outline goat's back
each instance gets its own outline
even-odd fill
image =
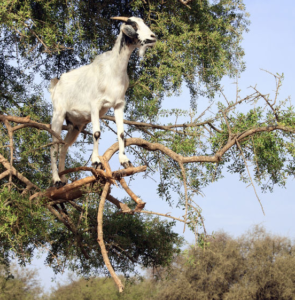
[[[117,55],[113,55],[112,51],[109,51],[97,56],[91,64],[87,65],[63,74],[58,82],[52,82],[52,87],[51,96],[54,107],[62,105],[66,111],[75,110],[86,110],[90,109],[90,103],[102,101],[102,107],[114,107],[119,99],[121,102],[124,98],[126,90],[129,84],[129,79],[126,70],[122,71],[120,65],[117,60]]]

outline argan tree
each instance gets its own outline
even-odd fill
[[[1,262],[0,265],[0,300],[9,300],[13,299],[18,300],[31,300],[40,299],[39,297],[42,292],[42,289],[39,282],[38,278],[38,274],[36,270],[29,270],[24,268],[16,267],[15,265],[11,265],[10,267],[5,264]]]
[[[110,272],[121,291],[124,287],[114,270],[129,274],[137,264],[147,267],[165,266],[171,262],[174,254],[178,252],[182,239],[172,231],[173,222],[179,221],[193,230],[200,225],[204,228],[202,215],[194,197],[205,186],[222,178],[225,171],[239,173],[242,180],[254,187],[259,184],[265,190],[272,190],[275,184],[283,186],[289,176],[294,176],[294,108],[278,97],[283,78],[275,73],[276,90],[273,96],[262,94],[255,86],[247,97],[241,97],[238,91],[235,99],[228,99],[218,84],[224,75],[235,77],[244,69],[243,52],[240,43],[248,22],[243,2],[239,0],[223,0],[217,1],[189,0],[77,1],[4,1],[0,5],[1,34],[0,71],[0,131],[0,185],[0,244],[2,258],[8,260],[14,254],[24,263],[30,260],[35,249],[44,248],[49,252],[46,261],[57,273],[67,267],[86,275],[103,271]],[[70,183],[61,189],[51,188],[49,148],[52,143],[51,137],[56,134],[50,129],[51,105],[43,99],[43,91],[49,80],[81,65],[91,62],[95,55],[112,48],[119,26],[109,19],[116,16],[140,16],[158,36],[157,46],[148,51],[144,60],[139,60],[134,53],[131,57],[128,70],[131,81],[126,97],[127,104],[125,113],[126,147],[134,156],[134,168],[110,170],[109,161],[119,148],[116,142],[102,156],[105,170],[96,170],[88,166],[83,151],[92,140],[91,128],[86,128],[77,143],[76,153],[68,155],[66,173]],[[143,171],[148,175],[160,174],[157,191],[160,198],[169,202],[173,192],[179,193],[179,200],[174,202],[185,210],[183,220],[164,214],[173,221],[163,221],[152,216],[160,213],[144,210],[146,199],[139,199],[123,178]],[[162,110],[161,106],[166,96],[179,93],[183,85],[187,86],[191,95],[190,107],[178,107],[172,110]],[[105,131],[113,132],[114,117],[110,111],[101,121]],[[111,185],[122,185],[122,200],[114,198],[110,190]],[[197,111],[197,101],[200,96],[207,97],[208,107],[205,111]],[[186,122],[176,123],[179,116],[186,117]],[[222,96],[218,102],[213,101],[218,94]],[[63,143],[62,137],[57,136],[59,145]],[[90,177],[80,171],[92,172]]]
[[[169,275],[163,270],[161,275],[164,279],[160,283],[163,287],[156,298],[161,300],[168,299],[253,299],[280,299],[285,300],[294,298],[295,286],[295,277],[294,266],[295,262],[294,251],[294,242],[285,237],[271,235],[262,227],[256,226],[245,234],[237,238],[233,238],[223,232],[216,233],[213,238],[208,239],[208,243],[205,249],[192,247],[186,250],[184,254],[175,261],[174,265],[169,271]]]

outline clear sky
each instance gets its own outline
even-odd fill
[[[251,19],[250,32],[245,34],[243,44],[245,51],[246,71],[242,73],[239,82],[239,86],[243,94],[249,93],[246,89],[251,85],[256,85],[263,93],[268,93],[274,90],[274,78],[259,69],[262,68],[274,73],[285,73],[285,78],[280,95],[280,101],[288,96],[294,97],[295,63],[292,58],[295,52],[295,0],[244,0]],[[262,213],[259,204],[251,187],[247,188],[245,184],[239,181],[238,175],[228,174],[224,179],[207,187],[204,191],[205,197],[194,198],[202,208],[205,219],[206,228],[208,233],[221,229],[235,236],[240,235],[255,224],[262,224],[271,232],[295,238],[295,222],[294,218],[295,206],[294,196],[295,192],[295,183],[293,178],[290,179],[285,189],[276,187],[273,193],[261,194],[258,188],[260,198],[265,210],[266,216]],[[147,203],[146,209],[165,213],[172,212],[171,214],[180,217],[184,212],[177,210],[173,210],[164,202],[157,197],[155,183],[151,180],[136,180],[133,184],[133,190]],[[44,267],[42,258],[33,262],[32,267],[40,268],[40,278],[44,286],[48,289],[52,284],[50,279],[53,275],[49,267]],[[178,97],[167,98],[164,105],[168,108],[183,108],[184,104],[189,102],[189,96],[186,90]],[[235,86],[231,84],[234,80],[224,79],[222,83],[229,98],[234,96]],[[100,153],[116,141],[115,135],[105,142],[103,136]],[[184,235],[188,242],[193,242],[194,236],[187,229]],[[183,225],[179,223],[176,228],[177,232],[182,233]],[[58,277],[58,281],[66,279],[66,275]],[[121,189],[113,192],[120,197]],[[206,101],[204,98],[199,101]]]
[[[271,0],[245,0],[246,7],[251,16],[250,32],[245,34],[243,44],[245,51],[246,71],[242,73],[238,84],[244,94],[248,93],[247,87],[256,85],[263,93],[270,93],[275,89],[274,78],[259,69],[265,69],[273,73],[284,73],[285,77],[279,99],[283,100],[290,95],[294,105],[294,97],[295,63],[293,58],[295,47],[295,2],[288,0],[279,1]],[[209,231],[218,229],[222,229],[234,235],[240,234],[254,224],[263,224],[269,231],[295,238],[295,221],[294,216],[295,206],[294,197],[295,191],[294,178],[290,179],[285,189],[276,187],[273,193],[258,193],[265,210],[266,216],[263,216],[256,198],[253,189],[238,181],[238,176],[228,174],[225,179],[205,189],[206,198],[198,200],[203,209]],[[229,86],[231,81],[224,79],[225,90],[235,90]]]
[[[244,35],[243,45],[245,52],[246,71],[242,73],[239,82],[239,87],[243,96],[251,92],[247,87],[256,85],[259,90],[264,93],[272,93],[275,88],[274,78],[259,69],[264,69],[274,73],[284,73],[285,78],[278,100],[282,100],[290,96],[294,105],[294,97],[295,63],[292,59],[295,48],[295,2],[286,0],[280,2],[272,0],[264,1],[244,0],[247,10],[250,14],[251,23],[249,32]],[[273,193],[261,193],[258,186],[259,197],[263,205],[266,215],[264,216],[251,186],[247,189],[245,184],[239,181],[239,176],[228,173],[224,179],[210,185],[203,190],[205,197],[194,198],[202,208],[205,219],[206,228],[208,233],[221,229],[235,236],[240,235],[255,224],[262,224],[271,232],[295,238],[295,222],[294,215],[295,207],[294,196],[295,190],[294,179],[290,178],[285,190],[276,186]],[[226,78],[221,82],[229,99],[234,100],[236,90],[232,79]],[[180,97],[168,99],[170,107],[180,107],[185,101],[189,101],[189,95],[185,92]],[[185,237],[189,242],[193,242],[193,235],[186,231]],[[200,99],[199,107],[204,106],[205,99]],[[179,230],[182,225],[178,225]]]

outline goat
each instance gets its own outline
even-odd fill
[[[124,137],[123,118],[125,103],[125,94],[129,84],[129,79],[127,73],[127,67],[130,56],[134,49],[139,48],[139,56],[143,56],[147,47],[152,47],[156,42],[156,36],[144,22],[141,18],[135,17],[114,17],[111,19],[123,21],[113,49],[97,56],[91,64],[79,68],[63,74],[59,80],[55,79],[51,80],[51,85],[49,89],[53,105],[52,130],[60,135],[64,120],[66,120],[68,127],[68,132],[65,138],[65,143],[61,148],[59,159],[59,166],[57,171],[57,159],[58,145],[54,143],[51,147],[51,158],[52,176],[54,185],[58,188],[66,184],[66,179],[64,175],[60,178],[57,172],[62,172],[65,167],[65,160],[68,147],[73,144],[84,127],[90,122],[92,122],[93,128],[93,151],[91,159],[92,165],[96,168],[101,168],[102,166],[98,156],[98,141],[101,135],[99,119],[112,107],[114,108],[115,121],[116,121],[119,146],[119,162],[125,169],[132,165],[124,152]],[[53,136],[53,143],[58,140]]]

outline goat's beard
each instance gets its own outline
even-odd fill
[[[143,57],[145,53],[147,48],[150,47],[152,47],[156,44],[154,43],[148,43],[150,44],[146,44],[139,47],[139,56],[142,57]]]
[[[140,46],[139,49],[139,57],[144,57],[144,55],[146,51],[147,47],[149,47],[147,44],[146,45]]]

